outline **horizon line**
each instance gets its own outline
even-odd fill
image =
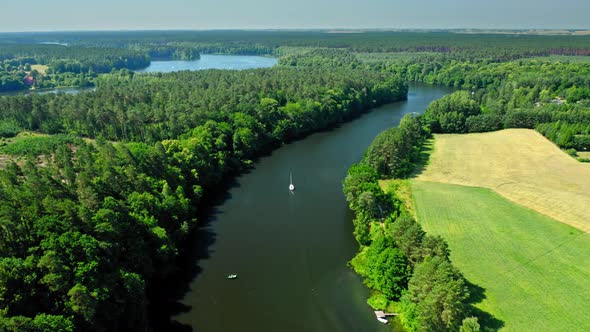
[[[364,27],[355,28],[327,27],[303,28],[290,28],[285,28],[157,28],[153,29],[149,28],[113,29],[67,29],[43,30],[0,31],[0,34],[37,33],[78,33],[101,32],[202,32],[225,31],[284,31],[288,32],[301,31],[317,31],[321,32],[340,31],[376,32],[380,31],[385,32],[442,32],[447,31],[451,32],[458,31],[488,31],[509,32],[562,31],[573,32],[586,31],[590,31],[590,28],[557,28],[537,28],[533,27],[521,28],[476,28],[462,27],[440,28],[405,28],[383,27],[374,27],[370,28]]]

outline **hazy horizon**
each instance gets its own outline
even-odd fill
[[[189,0],[136,0],[122,1],[118,0],[90,1],[55,0],[50,2],[43,0],[29,0],[25,6],[16,2],[3,4],[3,12],[8,13],[0,23],[0,32],[102,31],[153,30],[303,30],[350,29],[420,29],[429,30],[470,29],[517,30],[528,29],[564,29],[587,30],[590,26],[587,16],[590,11],[590,2],[578,0],[562,0],[557,7],[552,0],[524,0],[516,2],[511,0],[500,0],[493,2],[470,0],[450,0],[445,2],[434,0],[420,0],[409,2],[378,0],[366,0],[363,4],[349,0],[328,0],[322,1],[300,0],[296,2],[281,0],[258,0],[247,2],[235,0],[202,0],[197,3]]]

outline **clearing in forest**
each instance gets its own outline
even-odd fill
[[[470,282],[482,288],[484,293],[473,292],[480,302],[476,306],[504,323],[501,332],[514,331],[590,331],[590,316],[588,312],[588,300],[590,296],[590,234],[584,232],[514,203],[502,197],[490,189],[463,186],[450,184],[412,180],[413,198],[418,220],[426,232],[432,235],[441,235],[448,242],[453,262]]]
[[[48,66],[46,65],[31,65],[31,70],[37,70],[40,74],[45,75],[48,68]]]
[[[417,176],[417,180],[456,184],[468,186],[489,188],[510,200],[586,232],[590,232],[590,164],[579,162],[562,151],[536,131],[525,129],[509,129],[490,133],[435,135],[434,148],[428,164],[422,172]]]

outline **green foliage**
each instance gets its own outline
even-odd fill
[[[149,56],[145,53],[114,47],[87,47],[73,46],[12,43],[8,44],[0,44],[0,91],[14,91],[35,88],[51,88],[67,86],[83,87],[90,86],[96,77],[96,73],[106,73],[124,68],[129,69],[136,69],[147,67],[150,62]],[[31,64],[41,64],[49,66],[44,74],[31,69]]]
[[[569,149],[573,149],[579,151],[586,151],[590,150],[590,124],[586,123],[569,124],[569,123],[558,121],[559,122],[544,123],[537,125],[535,129],[562,148]]]
[[[0,330],[27,330],[144,331],[148,329],[146,286],[174,272],[179,249],[196,223],[194,219],[203,197],[228,175],[241,170],[253,158],[283,142],[352,118],[375,104],[395,100],[406,87],[399,81],[375,72],[347,69],[341,70],[278,68],[269,70],[188,72],[165,75],[135,75],[124,71],[104,76],[97,91],[75,95],[45,95],[0,97],[0,118],[3,123],[56,135],[20,134],[1,148],[0,153],[31,156],[22,163],[10,163],[0,173],[0,305],[3,310]],[[352,205],[363,211],[358,223],[359,237],[370,239],[369,223],[392,211],[394,202],[377,186],[377,173],[361,165],[357,175],[374,183],[350,182]],[[384,289],[399,293],[397,285],[404,280],[378,278],[374,281]],[[383,271],[390,261],[402,265],[403,257],[389,253],[377,259]],[[90,136],[96,139],[84,141],[78,135]]]
[[[566,153],[572,157],[578,157],[577,151],[574,149],[568,149],[564,151],[566,152]]]
[[[374,215],[375,194],[381,190],[376,184],[378,177],[392,177],[387,166],[379,166],[385,164],[384,160],[396,160],[389,155],[385,158],[375,159],[389,151],[407,151],[406,162],[411,165],[412,157],[418,151],[428,132],[423,130],[420,120],[407,115],[401,122],[399,128],[390,129],[379,135],[371,145],[366,154],[362,163],[351,167],[345,180],[343,188],[349,204],[355,215],[354,224],[355,228],[354,235],[362,246],[360,252],[349,262],[355,271],[364,277],[365,284],[375,291],[368,302],[374,309],[383,309],[388,305],[388,301],[401,300],[402,315],[400,321],[408,331],[456,331],[469,310],[468,299],[469,295],[465,281],[457,269],[452,266],[449,259],[450,252],[447,243],[439,236],[428,236],[413,218],[408,215],[395,192],[389,193],[394,208],[385,220],[379,221],[367,216]],[[376,167],[370,163],[380,160]],[[407,144],[401,146],[394,144]]]
[[[543,112],[539,112],[532,110],[523,110],[511,112],[505,115],[504,120],[504,128],[527,128],[531,129],[538,125],[538,124],[550,121],[551,117],[550,114]]]
[[[480,114],[480,107],[467,91],[457,91],[431,103],[426,110],[424,114],[424,120],[429,123],[432,132],[439,133],[462,133],[466,131],[466,127],[465,122],[468,117]]]
[[[438,257],[427,257],[423,262],[416,265],[408,286],[408,290],[401,299],[406,303],[405,308],[407,317],[415,317],[415,326],[410,327],[410,331],[454,331],[458,329],[465,314],[466,301],[469,295],[463,277],[451,264],[448,260]]]
[[[4,121],[0,122],[0,137],[11,137],[16,136],[20,131],[21,133],[22,129],[18,124],[17,122],[12,120],[13,121],[9,120],[8,121]]]
[[[295,54],[291,54],[284,56],[279,59],[279,65],[286,66],[311,67],[339,67],[356,68],[360,66],[360,63],[354,54],[348,51],[340,49],[315,49],[308,52]]]
[[[59,134],[50,136],[44,135],[25,135],[15,138],[9,143],[4,146],[0,147],[0,153],[12,155],[31,155],[35,156],[54,153],[60,146],[75,145],[79,144],[83,141],[80,138],[68,135]]]
[[[406,288],[407,282],[410,272],[404,256],[398,248],[394,247],[391,239],[381,232],[379,232],[372,237],[372,242],[365,253],[364,262],[366,265],[363,276],[368,287],[377,290],[383,294],[389,299],[393,300],[397,299],[401,296],[402,290]]]
[[[368,304],[375,310],[382,310],[386,309],[390,301],[389,301],[387,296],[383,294],[379,293],[374,293],[367,301]]]
[[[590,133],[587,128],[590,121],[590,73],[590,64],[582,62],[575,63],[519,60],[505,63],[483,62],[475,64],[432,55],[424,55],[393,64],[389,70],[409,79],[479,90],[475,91],[470,95],[464,91],[454,93],[431,103],[424,115],[425,121],[433,132],[447,133],[484,132],[507,128],[534,128],[562,148],[584,151],[590,149]],[[435,63],[427,62],[435,57]],[[479,115],[479,107],[483,113]]]
[[[106,140],[144,142],[153,143],[186,135],[196,127],[204,125],[209,120],[228,123],[238,135],[229,137],[244,156],[251,156],[280,141],[289,140],[349,119],[374,106],[405,98],[407,86],[394,76],[367,70],[316,68],[273,68],[244,71],[232,71],[214,70],[191,72],[187,71],[166,74],[138,75],[125,71],[103,75],[97,81],[98,89],[74,95],[53,94],[12,97],[0,97],[0,120],[16,124],[26,130],[48,133],[76,134],[91,138],[103,136]]]
[[[378,174],[376,170],[370,166],[365,164],[355,164],[349,170],[346,178],[343,183],[343,190],[350,207],[355,213],[355,217],[353,221],[355,238],[362,245],[368,245],[371,240],[369,232],[370,222],[380,220],[387,216],[394,211],[397,215],[400,203],[390,196],[385,194],[378,184]]]
[[[469,317],[464,319],[460,328],[459,332],[479,332],[480,330],[480,326],[476,317]]]
[[[419,154],[419,148],[427,137],[427,133],[423,129],[420,120],[410,115],[406,115],[402,120],[399,127],[390,128],[379,134],[371,144],[366,152],[362,162],[372,166],[379,174],[381,178],[402,177],[408,176],[414,168],[414,163],[417,159]]]
[[[479,132],[486,132],[499,130],[503,128],[502,117],[497,114],[479,114],[481,115],[472,116],[468,117],[465,122],[466,131],[470,133]]]

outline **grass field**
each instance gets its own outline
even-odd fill
[[[440,183],[412,180],[414,203],[419,221],[429,234],[443,236],[449,243],[452,261],[464,274],[469,281],[485,289],[485,298],[475,306],[503,321],[504,326],[500,331],[590,331],[590,234],[584,232],[514,203],[487,189]]]
[[[31,70],[37,70],[40,74],[45,75],[48,68],[48,66],[46,65],[31,65]]]
[[[418,180],[456,184],[469,186],[489,188],[512,201],[584,231],[590,233],[590,164],[578,162],[562,151],[536,131],[525,129],[510,129],[496,132],[458,135],[436,135],[433,151],[428,164],[422,172],[416,176]]]

